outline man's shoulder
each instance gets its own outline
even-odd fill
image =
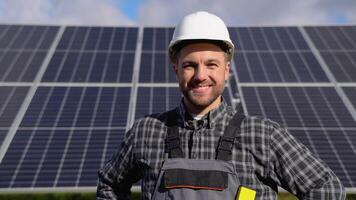
[[[242,124],[242,129],[251,131],[264,133],[268,133],[272,132],[276,130],[285,129],[284,126],[273,120],[269,118],[265,118],[260,116],[253,116],[247,115],[244,120]]]
[[[147,127],[156,126],[166,126],[168,122],[168,119],[170,115],[175,112],[175,109],[167,111],[165,111],[165,112],[149,114],[139,118],[134,121],[133,128]]]

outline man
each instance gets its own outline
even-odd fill
[[[174,110],[157,115],[146,117],[135,122],[132,128],[128,131],[119,151],[99,172],[99,181],[97,191],[97,199],[129,199],[131,185],[141,179],[142,199],[149,199],[276,199],[279,185],[302,199],[345,199],[344,188],[334,173],[301,144],[296,141],[286,130],[270,120],[244,116],[241,112],[236,114],[225,102],[222,97],[225,81],[229,78],[230,64],[234,51],[234,46],[230,39],[227,28],[223,21],[216,16],[206,12],[198,12],[186,16],[176,27],[172,40],[169,46],[169,54],[183,97],[181,104]]]

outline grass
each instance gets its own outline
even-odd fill
[[[0,200],[94,200],[95,198],[95,193],[33,193],[25,194],[27,193],[17,194],[1,194],[0,192]],[[280,193],[278,197],[278,200],[298,200],[294,196],[286,193]],[[356,194],[348,194],[346,200],[356,200]],[[132,198],[134,200],[139,200],[140,198],[140,193],[133,193]]]

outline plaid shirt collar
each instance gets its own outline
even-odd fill
[[[187,110],[184,103],[183,98],[182,99],[180,105],[176,108],[177,112],[179,115],[178,124],[182,127],[189,129],[196,130],[202,128],[212,128],[216,125],[215,123],[220,121],[227,109],[227,105],[223,97],[221,97],[221,103],[217,108],[213,109],[206,114],[202,119],[198,120],[194,120],[191,115]]]

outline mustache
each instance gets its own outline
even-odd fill
[[[192,88],[195,87],[200,87],[209,86],[213,86],[216,84],[212,81],[206,80],[205,81],[201,81],[194,79],[190,81],[189,81],[187,85]]]

